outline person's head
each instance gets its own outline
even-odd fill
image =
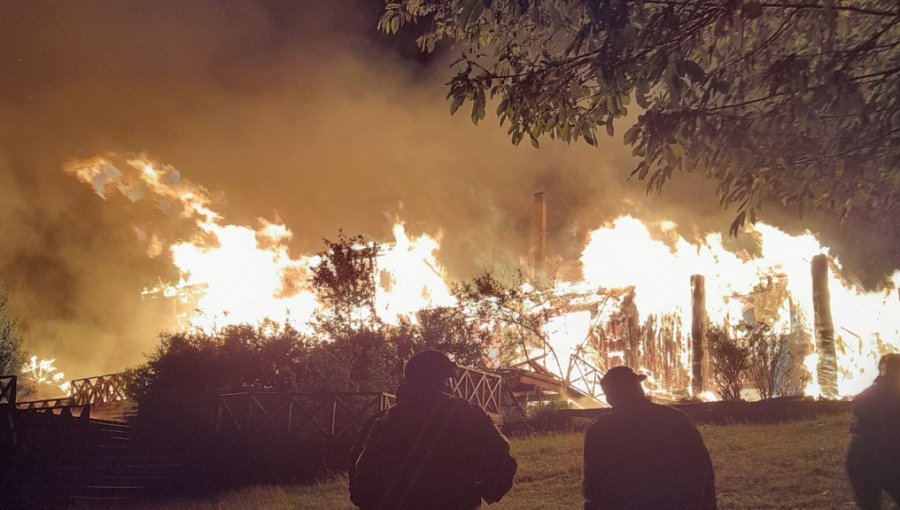
[[[406,363],[403,374],[404,383],[425,387],[433,387],[448,386],[450,378],[455,377],[457,365],[452,362],[446,354],[435,350],[426,350],[413,355]]]
[[[636,374],[630,367],[622,366],[617,366],[608,370],[601,380],[600,384],[605,394],[607,402],[613,407],[624,405],[631,403],[645,400],[644,392],[641,384],[647,377],[646,375]]]
[[[882,357],[879,362],[879,378],[899,388],[900,388],[900,353],[891,353],[883,356]]]

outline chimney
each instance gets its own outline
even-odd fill
[[[534,192],[533,213],[533,268],[532,281],[535,287],[539,287],[545,276],[544,267],[545,262],[547,214],[545,196],[543,192]]]

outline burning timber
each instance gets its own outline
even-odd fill
[[[812,280],[810,256],[829,253],[812,232],[792,235],[759,221],[742,233],[755,247],[737,249],[715,232],[691,242],[679,233],[678,225],[668,220],[642,221],[626,213],[590,232],[579,259],[582,274],[578,281],[558,282],[550,278],[548,236],[548,197],[540,191],[531,197],[531,283],[527,293],[543,295],[541,303],[532,303],[545,322],[522,333],[518,359],[486,360],[492,369],[539,366],[559,381],[557,387],[593,395],[584,405],[601,405],[602,397],[593,388],[594,375],[619,364],[630,364],[650,376],[650,393],[667,398],[715,398],[704,329],[713,324],[734,333],[748,325],[770,324],[773,336],[787,339],[792,357],[802,360],[791,387],[813,396],[845,397],[855,394],[871,381],[879,355],[900,350],[900,303],[881,292],[868,292],[843,278],[839,260],[822,264],[829,282],[826,296]],[[259,219],[256,227],[230,223],[209,190],[173,168],[140,154],[124,158],[101,156],[68,164],[66,170],[104,199],[115,193],[155,203],[179,214],[192,230],[189,236],[166,240],[166,232],[155,232],[148,253],[167,257],[180,278],[162,283],[145,295],[156,306],[173,308],[172,326],[210,331],[230,325],[259,322],[267,318],[279,323],[289,321],[301,330],[321,308],[315,292],[305,284],[318,261],[316,255],[291,253],[292,231],[279,221]],[[440,231],[409,236],[401,219],[396,218],[392,240],[381,244],[374,301],[380,321],[395,326],[421,309],[459,306],[440,256]],[[830,301],[831,326],[827,325],[824,301]],[[893,277],[895,287],[900,283],[900,271]]]
[[[512,386],[525,400],[562,397],[582,408],[605,406],[598,379],[610,368],[621,365],[636,367],[647,375],[648,394],[660,401],[714,398],[713,370],[706,331],[712,322],[707,311],[704,276],[696,273],[685,288],[691,295],[690,325],[685,325],[679,313],[652,314],[642,321],[636,304],[636,287],[553,294],[550,300],[550,312],[539,333],[523,343],[522,360],[507,368],[518,372],[519,384]],[[776,377],[780,395],[802,395],[810,389],[821,388],[821,396],[832,399],[839,397],[836,343],[849,352],[842,342],[836,342],[830,315],[830,304],[827,286],[827,257],[820,255],[812,259],[812,287],[809,291],[816,305],[814,337],[804,326],[803,315],[790,291],[787,274],[774,272],[763,277],[750,293],[728,295],[726,306],[735,316],[726,316],[725,325],[739,323],[749,328],[770,324],[780,325],[780,332],[766,342],[785,343],[772,352],[784,359],[770,360],[782,367]],[[754,398],[750,380],[744,385],[750,399]],[[807,359],[819,359],[813,367],[804,363]],[[878,351],[890,350],[890,346],[879,346]]]

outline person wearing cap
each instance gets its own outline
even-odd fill
[[[404,369],[403,383],[397,388],[395,405],[375,417],[364,429],[360,436],[361,451],[350,471],[350,496],[353,503],[362,509],[402,510],[406,509],[465,510],[480,508],[482,499],[489,503],[497,502],[510,490],[517,466],[509,451],[509,444],[486,413],[478,406],[451,395],[451,378],[456,374],[456,365],[443,353],[431,350],[418,353],[409,359]]]
[[[588,427],[585,434],[582,490],[585,510],[616,509],[691,510],[695,509],[708,510],[717,508],[713,468],[707,449],[697,429],[686,415],[676,409],[652,403],[645,396],[641,383],[647,376],[637,374],[629,367],[619,366],[610,369],[601,380],[601,387],[612,410],[594,420]]]
[[[900,353],[883,355],[879,363],[879,374],[872,385],[854,399],[852,405],[853,422],[851,426],[852,436],[846,459],[847,472],[858,506],[865,510],[881,508],[882,491],[887,492],[896,504],[900,505]]]

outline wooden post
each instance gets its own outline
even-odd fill
[[[828,287],[828,258],[823,254],[813,256],[811,267],[812,275],[812,286],[814,310],[814,320],[818,354],[818,380],[823,397],[833,399],[838,397],[837,382],[837,370],[834,327],[830,307],[830,295]]]
[[[705,376],[708,371],[708,362],[705,355],[706,351],[705,326],[706,319],[705,298],[705,279],[703,275],[695,274],[690,277],[692,296],[692,322],[691,327],[692,349],[692,393],[695,398],[706,389],[707,382]]]
[[[8,405],[10,409],[15,409],[16,405],[17,377],[13,375],[9,376],[0,376],[0,405]]]
[[[533,217],[534,240],[533,263],[533,283],[536,288],[542,288],[543,281],[545,277],[544,270],[546,241],[547,211],[544,192],[534,192]]]
[[[337,397],[333,397],[334,399],[332,403],[331,427],[331,438],[333,439],[335,435],[336,425],[337,403]]]

